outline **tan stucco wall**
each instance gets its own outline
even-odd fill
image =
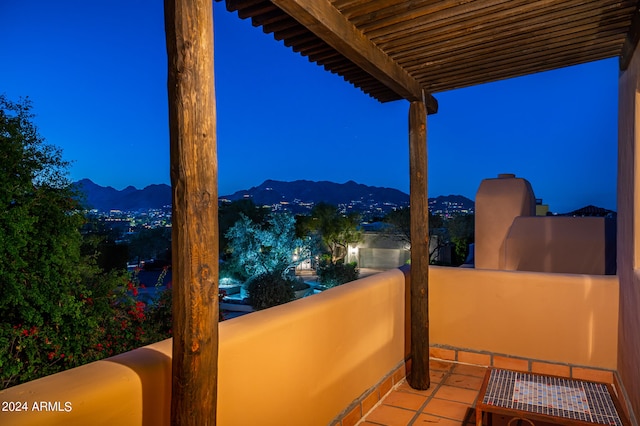
[[[220,327],[218,410],[218,424],[227,426],[240,425],[325,425],[401,362],[404,358],[405,281],[403,273],[396,269],[368,277],[309,298],[223,322]],[[23,425],[41,424],[54,425],[165,425],[169,424],[170,390],[171,340],[8,389],[0,393],[0,401],[53,401],[72,402],[71,412],[47,413],[0,413],[0,424]]]
[[[601,275],[608,274],[615,274],[615,220],[599,217],[568,217],[550,216],[544,217],[532,216],[528,217],[522,216],[514,219],[505,242],[505,270],[511,270]]]
[[[476,195],[475,208],[475,267],[481,269],[504,269],[504,243],[514,218],[520,216],[535,216],[535,197],[530,184],[527,180],[504,174],[497,178],[482,180]]]
[[[638,146],[640,139],[640,101],[638,93],[640,86],[640,54],[637,48],[629,67],[619,78],[618,175],[618,248],[617,266],[620,283],[620,301],[618,369],[623,385],[627,392],[636,416],[640,416],[640,274],[638,269],[640,265],[640,175],[637,171],[640,158]]]
[[[225,425],[283,425],[325,425],[365,391],[376,383],[404,359],[404,275],[397,269],[379,274],[285,305],[222,323],[220,333],[219,423]]]
[[[168,425],[170,413],[171,373],[171,339],[105,360],[89,364],[8,389],[0,392],[0,401],[27,402],[28,412],[0,412],[0,425],[20,426],[25,425],[116,425],[120,426],[155,425]],[[33,403],[59,402],[63,410],[66,402],[70,403],[71,411],[32,411]]]
[[[597,276],[508,271],[478,270],[463,268],[431,267],[429,276],[430,310],[430,340],[432,345],[444,345],[547,361],[611,369],[616,369],[617,359],[618,284],[616,276]]]
[[[325,425],[401,363],[407,350],[408,314],[405,302],[407,284],[403,273],[396,269],[368,277],[305,299],[220,323],[218,425],[280,425],[284,424]],[[430,339],[432,345],[443,345],[547,361],[611,369],[616,367],[618,303],[618,285],[616,276],[589,276],[430,267]],[[0,401],[49,401],[72,402],[72,411],[55,413],[0,413],[0,424],[23,425],[36,424],[59,425],[167,425],[169,421],[170,393],[171,339],[154,345],[8,389],[0,393]]]

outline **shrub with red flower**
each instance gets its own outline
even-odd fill
[[[85,221],[77,191],[65,177],[68,165],[59,149],[45,143],[32,122],[31,103],[26,99],[15,104],[0,93],[0,176],[0,319],[0,389],[31,380],[158,340],[164,336],[157,332],[158,327],[147,320],[150,310],[138,301],[138,282],[123,272],[102,270],[98,265],[100,240],[94,235],[83,235],[80,231]]]

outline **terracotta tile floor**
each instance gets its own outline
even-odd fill
[[[470,425],[475,424],[475,412],[473,408],[482,383],[486,368],[436,360],[432,360],[430,364],[431,387],[423,392],[412,389],[404,379],[357,424],[363,426],[396,426],[419,425],[436,425],[449,426],[466,424]]]

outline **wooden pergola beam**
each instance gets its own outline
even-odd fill
[[[432,114],[437,112],[438,105],[436,99],[430,95],[424,96],[422,87],[418,82],[351,23],[327,0],[271,0],[273,3],[301,24],[358,66],[402,97],[410,101],[421,101],[425,100],[428,113]]]
[[[211,0],[165,0],[165,26],[168,61],[168,82],[170,145],[170,169],[173,197],[172,201],[173,337],[171,425],[215,425],[217,397],[218,325],[218,231],[217,223],[218,207],[217,184],[216,121],[213,56],[213,13]]]
[[[619,59],[620,70],[625,71],[628,67],[637,45],[640,40],[640,6],[637,6],[633,15],[632,20],[623,45]]]
[[[410,346],[411,352],[411,373],[409,377],[409,383],[412,388],[422,390],[428,389],[430,385],[429,360],[429,327],[428,304],[429,252],[428,198],[427,123],[427,112],[424,103],[420,101],[415,101],[410,103],[409,116],[409,146],[410,168],[410,226],[411,248],[410,293],[411,340]]]

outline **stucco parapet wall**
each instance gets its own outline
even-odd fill
[[[220,336],[218,378],[218,423],[228,426],[254,424],[286,424],[325,425],[404,360],[404,318],[405,282],[403,273],[396,269],[358,280],[311,297],[219,323]],[[162,342],[1,391],[0,401],[26,401],[31,406],[34,402],[52,401],[70,402],[72,409],[67,412],[0,412],[0,425],[168,425],[170,417],[171,360],[172,340]]]
[[[494,353],[508,354],[518,357],[614,370],[617,366],[618,276],[540,273],[534,272],[482,270],[462,268],[430,267],[429,280],[430,342],[436,345],[444,345]]]
[[[521,216],[515,218],[506,238],[504,254],[505,255],[504,270],[534,271],[556,273],[570,273],[603,275],[615,274],[616,264],[616,223],[614,219],[601,217]]]
[[[396,269],[368,277],[314,296],[220,323],[218,422],[225,425],[284,424],[325,425],[405,360],[406,324],[406,285],[404,273]],[[489,352],[523,358],[606,369],[616,369],[618,283],[616,276],[600,276],[494,271],[439,267],[430,267],[430,323],[431,343],[480,353]],[[95,425],[169,425],[171,353],[171,339],[153,345],[8,389],[0,393],[0,401],[53,402],[71,402],[73,410],[66,412],[0,413],[0,424]]]
[[[0,411],[0,425],[89,425],[168,425],[170,413],[172,341],[170,339],[158,343],[85,365],[0,391],[0,402],[11,401],[27,402],[28,411],[12,412]],[[61,410],[35,411],[32,405],[43,403],[59,403]],[[70,409],[64,410],[67,405]]]

